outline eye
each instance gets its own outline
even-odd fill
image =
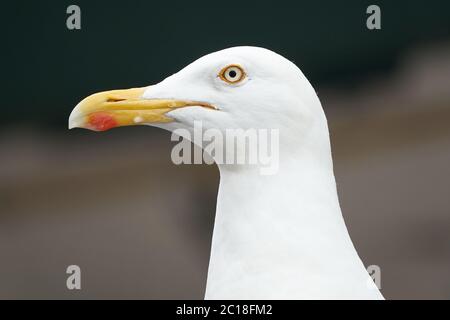
[[[243,69],[238,65],[229,65],[221,70],[219,74],[219,77],[224,81],[231,84],[235,84],[241,81],[245,78],[245,73]]]

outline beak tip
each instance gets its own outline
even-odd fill
[[[72,111],[69,116],[68,123],[68,128],[69,130],[75,128],[80,127],[80,118],[79,105],[77,105]]]
[[[77,127],[77,126],[73,118],[72,117],[71,115],[69,118],[68,124],[68,128],[69,130]]]

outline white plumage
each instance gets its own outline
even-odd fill
[[[261,175],[258,165],[230,165],[218,164],[221,176],[205,298],[210,299],[382,299],[382,295],[371,280],[351,241],[340,210],[334,177],[327,121],[316,93],[301,71],[291,62],[269,50],[253,47],[235,47],[204,56],[158,84],[145,88],[140,99],[151,101],[166,99],[181,101],[198,101],[214,106],[218,110],[190,104],[164,111],[170,122],[146,121],[148,109],[142,111],[139,123],[158,126],[171,131],[182,128],[192,131],[195,121],[200,120],[205,129],[213,128],[223,131],[230,128],[263,128],[279,130],[279,170],[274,175]],[[227,65],[239,65],[245,71],[246,79],[232,86],[217,74]],[[69,126],[90,126],[84,124],[89,113],[82,102],[72,113]]]

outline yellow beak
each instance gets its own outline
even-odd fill
[[[77,127],[84,128],[96,131],[105,131],[115,127],[156,123],[166,123],[174,120],[165,114],[172,110],[179,108],[193,106],[199,106],[214,109],[216,108],[208,103],[183,100],[159,99],[144,99],[142,96],[147,87],[121,90],[115,90],[96,93],[85,98],[74,108],[69,118],[69,129]]]

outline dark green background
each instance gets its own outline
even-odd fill
[[[65,128],[68,115],[75,104],[86,95],[99,90],[146,85],[157,82],[204,54],[231,46],[248,45],[267,47],[294,61],[315,85],[329,83],[348,87],[369,73],[384,72],[396,64],[405,49],[450,36],[450,1],[241,1],[84,1],[18,1],[2,3],[1,31],[2,35],[2,82],[1,123],[33,122]],[[82,30],[72,32],[66,28],[66,7],[71,4],[80,5],[82,13]],[[365,26],[367,16],[366,9],[369,4],[378,4],[382,10],[382,31],[369,31]]]

